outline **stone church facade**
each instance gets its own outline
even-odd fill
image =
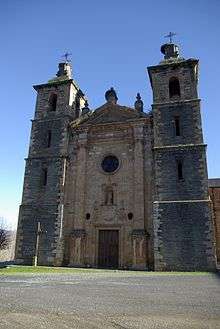
[[[29,152],[26,162],[22,203],[20,207],[16,247],[16,262],[22,264],[33,264],[34,256],[40,265],[112,268],[151,270],[215,270],[216,262],[213,226],[208,188],[206,157],[206,146],[203,141],[200,111],[200,100],[197,93],[198,73],[198,59],[181,59],[176,45],[169,43],[160,48],[165,57],[158,65],[147,67],[153,93],[152,110],[146,114],[143,110],[143,103],[138,93],[134,108],[119,105],[117,95],[113,87],[105,93],[106,103],[93,111],[90,110],[85,96],[71,76],[71,67],[68,62],[60,63],[57,77],[44,84],[34,86],[37,96],[35,115],[32,125]]]

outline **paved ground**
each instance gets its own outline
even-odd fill
[[[202,275],[165,275],[149,274],[145,275],[128,272],[116,272],[111,271],[102,273],[44,275],[14,276],[0,276],[0,328],[8,329],[21,328],[41,328],[48,329],[57,328],[61,329],[68,328],[92,328],[97,329],[102,328],[153,328],[158,329],[175,328],[210,329],[220,328],[220,277],[214,274]]]

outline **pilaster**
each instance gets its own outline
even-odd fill
[[[87,148],[86,150],[87,144],[87,130],[80,132],[78,140],[77,164],[76,181],[76,188],[75,205],[75,209],[74,228],[77,229],[83,229],[84,227],[85,216],[85,212],[86,184],[86,167],[87,163],[86,158]]]
[[[143,150],[144,152],[143,143],[143,125],[136,125],[138,126],[134,126],[134,229],[144,229],[144,219],[145,215],[144,210],[144,165]]]

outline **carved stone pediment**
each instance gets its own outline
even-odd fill
[[[123,106],[116,104],[111,104],[107,103],[102,106],[98,108],[91,114],[85,117],[82,117],[71,123],[72,127],[83,127],[88,125],[99,124],[113,123],[120,122],[132,121],[138,119],[140,119],[144,117],[148,117],[149,116],[145,113],[136,111],[137,110],[124,106]]]

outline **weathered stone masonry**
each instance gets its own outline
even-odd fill
[[[203,141],[200,110],[200,101],[197,93],[198,71],[198,60],[192,59],[186,60],[178,56],[178,48],[173,44],[164,44],[161,49],[166,58],[158,65],[149,67],[148,71],[153,91],[153,100],[152,111],[148,113],[143,112],[143,103],[138,93],[134,108],[118,105],[116,92],[112,88],[106,92],[106,103],[92,112],[83,93],[71,77],[71,67],[69,63],[60,63],[57,77],[44,84],[33,86],[38,94],[35,115],[32,125],[30,146],[26,165],[22,203],[20,209],[16,249],[16,259],[18,263],[32,264],[36,251],[37,222],[41,227],[38,255],[38,264],[89,267],[110,267],[149,270],[214,270],[216,265],[212,217],[207,183],[206,146]]]
[[[209,179],[209,192],[212,204],[212,216],[214,224],[215,241],[216,253],[217,258],[217,262],[220,263],[220,180],[219,178],[215,179]]]

